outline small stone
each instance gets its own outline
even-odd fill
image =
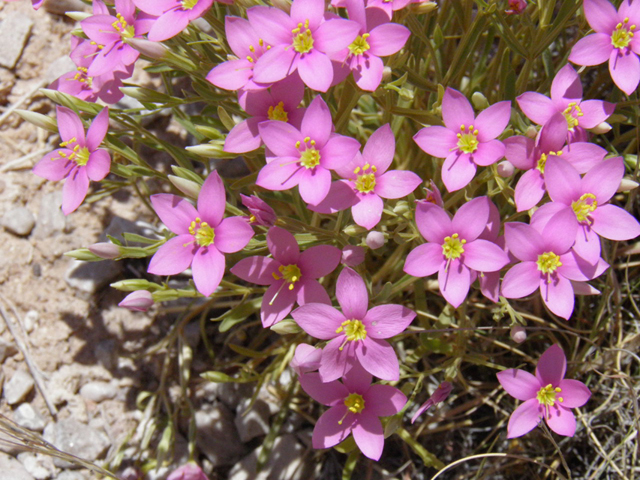
[[[36,223],[36,227],[34,232],[34,236],[39,239],[48,239],[65,231],[67,223],[66,218],[61,210],[62,200],[62,192],[58,191],[44,195],[41,200]]]
[[[22,52],[30,34],[33,22],[30,18],[25,15],[16,12],[8,15],[0,25],[0,45],[2,45],[2,49],[0,49],[0,65],[10,69],[14,68],[21,56]]]
[[[33,476],[35,480],[48,480],[54,476],[56,469],[51,458],[43,455],[39,455],[29,452],[22,452],[17,457],[27,471]]]
[[[0,480],[35,480],[33,476],[29,473],[19,461],[12,457],[0,452]]]
[[[5,359],[18,353],[18,350],[14,344],[5,340],[0,337],[0,363],[2,363]]]
[[[67,12],[74,11],[87,11],[87,5],[80,0],[46,0],[43,7],[46,11],[50,13],[59,15],[63,15]]]
[[[270,410],[268,405],[264,400],[257,399],[248,411],[251,399],[245,399],[238,407],[235,419],[235,425],[239,434],[241,442],[247,442],[254,438],[265,435],[269,432],[269,422]]]
[[[17,408],[13,414],[14,421],[19,425],[30,430],[41,432],[43,431],[46,425],[46,420],[28,403],[23,403]]]
[[[76,289],[92,294],[96,292],[101,288],[109,283],[121,273],[122,268],[122,264],[108,260],[97,262],[85,262],[71,258],[70,263],[64,278],[67,284]]]
[[[64,74],[72,71],[76,71],[77,67],[71,58],[67,55],[58,58],[50,64],[45,75],[48,81],[52,82],[54,81]]]
[[[64,471],[59,474],[59,475],[55,477],[55,480],[86,480],[88,479],[84,475],[79,472],[69,471]]]
[[[24,327],[27,333],[31,333],[37,325],[39,319],[39,315],[38,311],[34,310],[30,310],[24,315],[23,321]]]
[[[30,374],[23,370],[17,370],[8,382],[4,385],[4,397],[11,406],[22,401],[30,393],[34,386],[34,382]]]
[[[25,207],[18,207],[10,210],[5,213],[0,220],[0,224],[8,231],[13,234],[20,236],[26,236],[30,234],[35,225],[35,219],[33,214]]]
[[[204,403],[195,414],[196,432],[196,444],[201,451],[205,454],[214,467],[232,465],[245,453],[245,449],[239,438],[235,427],[232,413],[223,404],[219,403],[213,405]]]
[[[67,418],[56,423],[52,423],[46,426],[43,436],[46,440],[53,444],[56,448],[89,461],[94,461],[103,457],[111,444],[105,434],[77,421],[73,418]],[[76,467],[76,465],[55,457],[54,463],[57,467],[64,468]]]
[[[80,395],[86,399],[98,403],[106,400],[115,398],[117,394],[117,385],[114,383],[94,381],[96,382],[90,382],[82,386],[80,390]]]
[[[302,459],[305,449],[297,440],[295,435],[291,434],[285,434],[276,439],[266,464],[262,470],[258,473],[256,468],[259,448],[234,465],[228,475],[229,480],[263,480],[280,479],[297,480],[313,478],[312,471],[312,466],[308,464],[302,464]]]

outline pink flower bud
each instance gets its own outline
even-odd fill
[[[527,337],[527,334],[525,328],[519,325],[512,327],[511,332],[510,330],[510,335],[513,341],[517,343],[521,343],[525,341]]]
[[[154,301],[151,293],[145,290],[139,290],[131,293],[124,298],[118,305],[133,311],[138,311],[145,312],[153,305]]]
[[[385,243],[385,238],[383,233],[376,231],[372,231],[368,233],[365,241],[368,247],[374,250],[382,247]]]
[[[113,259],[117,258],[121,255],[120,250],[118,246],[112,243],[105,242],[101,242],[89,246],[88,249],[90,252],[99,257],[105,259]]]
[[[506,178],[510,177],[514,174],[515,168],[513,164],[507,160],[498,163],[497,166],[497,171],[498,173],[501,177]]]
[[[341,263],[350,267],[354,267],[360,264],[364,261],[365,255],[365,251],[363,247],[359,246],[346,245],[342,250],[342,256]]]
[[[444,401],[449,395],[452,389],[452,384],[446,381],[441,383],[430,397],[417,411],[412,418],[411,423],[413,424],[417,418],[419,416],[427,410],[433,406]]]
[[[299,375],[319,369],[322,349],[314,347],[305,343],[301,343],[297,347],[293,358],[290,363],[291,368]]]
[[[200,467],[195,464],[189,463],[172,472],[166,480],[208,480],[207,476],[204,473]]]
[[[526,8],[527,4],[526,0],[508,0],[509,7],[511,7],[504,13],[511,14],[519,14],[523,12]]]
[[[265,202],[255,195],[247,196],[240,194],[242,203],[249,211],[251,215],[249,219],[251,224],[254,224],[271,227],[275,225],[277,217],[273,209]]]

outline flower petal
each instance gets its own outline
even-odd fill
[[[403,25],[392,23],[385,23],[374,28],[369,31],[370,36],[367,38],[367,42],[370,46],[370,50],[371,54],[380,57],[384,57],[395,54],[403,48],[410,35],[410,31]]]
[[[225,211],[226,203],[225,191],[223,183],[217,171],[213,170],[207,177],[202,187],[198,196],[197,208],[199,216],[213,228],[217,227],[221,221]]]
[[[509,258],[502,248],[495,244],[486,240],[478,239],[468,243],[464,247],[464,264],[473,270],[480,272],[491,272],[498,271],[509,263]]]
[[[399,365],[397,357],[393,348],[387,341],[367,337],[367,338],[357,343],[355,350],[356,356],[363,368],[373,375],[383,380],[392,381],[397,381],[399,378]]]
[[[341,251],[336,247],[328,245],[319,245],[308,248],[300,254],[297,264],[304,276],[316,279],[326,276],[336,268],[340,262],[341,256]]]
[[[557,111],[552,100],[544,95],[536,92],[525,92],[516,99],[520,108],[530,120],[539,125],[544,125],[555,112]]]
[[[367,457],[376,461],[380,459],[384,446],[384,433],[382,425],[379,419],[374,415],[369,415],[366,408],[361,414],[357,416],[357,420],[352,430],[353,437],[361,452]]]
[[[320,95],[316,96],[307,109],[302,120],[301,133],[303,137],[309,137],[316,141],[316,148],[322,148],[329,139],[333,125],[330,110]]]
[[[380,417],[395,415],[405,406],[407,399],[405,395],[398,389],[389,385],[373,384],[363,396],[365,403],[365,408],[367,413]]]
[[[340,335],[329,342],[323,349],[319,373],[323,382],[327,382],[335,380],[344,376],[347,370],[355,358],[355,342],[345,341],[345,335]],[[343,343],[345,343],[343,348]]]
[[[86,167],[88,177],[93,181],[99,181],[104,179],[109,174],[111,163],[111,158],[107,150],[99,149],[92,152],[89,157]]]
[[[519,259],[526,261],[537,261],[539,254],[543,253],[544,245],[544,240],[540,234],[531,226],[520,222],[509,222],[505,224],[505,241],[509,252]]]
[[[633,239],[640,235],[640,225],[635,217],[622,209],[613,205],[603,205],[590,214],[594,221],[591,228],[602,237],[612,240],[620,241]]]
[[[65,142],[67,142],[73,139],[82,146],[84,146],[85,140],[85,134],[83,125],[81,120],[75,112],[68,108],[59,106],[56,108],[57,114],[57,119],[58,127],[61,139]]]
[[[392,337],[403,332],[416,316],[415,312],[401,305],[391,304],[374,307],[368,311],[363,319],[363,322],[367,329],[367,335],[373,338],[384,339]]]
[[[320,303],[322,304],[331,305],[331,300],[326,290],[317,280],[309,279],[302,279],[300,282],[296,300],[299,305],[304,305],[308,303]]]
[[[368,308],[368,302],[369,298],[365,282],[352,268],[345,267],[338,277],[336,288],[336,296],[345,317],[349,319],[355,319],[362,320],[366,315]]]
[[[321,415],[315,426],[312,437],[312,446],[317,449],[333,447],[346,439],[351,432],[356,416],[350,412],[344,404],[334,406]]]
[[[211,246],[206,248],[199,248],[194,257],[192,263],[192,271],[194,282],[198,291],[206,296],[211,295],[219,285],[225,272],[225,256],[217,250],[217,248]]]
[[[505,145],[498,140],[491,140],[480,144],[479,144],[476,151],[471,157],[474,163],[479,166],[488,166],[493,164],[504,157],[505,153]]]
[[[591,391],[587,388],[585,384],[577,380],[567,379],[563,379],[558,386],[561,390],[556,397],[562,397],[562,402],[559,402],[559,406],[567,408],[572,408],[581,407],[587,403],[591,395]]]
[[[375,193],[381,197],[389,199],[398,199],[406,196],[413,192],[423,181],[415,172],[399,170],[391,170],[376,178],[376,182]]]
[[[452,131],[457,133],[462,125],[468,126],[473,124],[475,119],[473,109],[467,98],[460,92],[451,88],[447,88],[443,97],[442,104],[442,116],[446,127]]]
[[[289,290],[285,284],[283,287],[284,281],[280,280],[271,285],[264,294],[261,306],[261,320],[264,328],[268,328],[285,318],[291,311],[296,301],[297,289]]]
[[[455,214],[452,221],[451,226],[452,231],[459,234],[459,236],[469,242],[476,240],[486,227],[489,218],[490,208],[490,200],[485,196],[472,199],[461,206]]]
[[[511,113],[511,101],[502,101],[494,104],[479,113],[474,122],[474,127],[478,129],[478,140],[481,142],[487,142],[496,138],[504,131],[510,119]]]
[[[155,211],[165,225],[173,232],[180,235],[185,235],[189,234],[189,228],[192,222],[198,217],[198,213],[194,206],[186,200],[178,196],[170,194],[158,194],[150,196],[150,200]]]
[[[298,261],[300,253],[298,244],[294,236],[286,230],[279,227],[272,227],[267,234],[267,242],[268,248],[274,258],[284,265],[296,264]]]
[[[33,172],[34,174],[51,181],[58,181],[66,177],[75,165],[75,163],[59,156],[61,149],[58,149],[45,155],[33,168]],[[64,152],[65,151],[71,153],[67,150],[62,150]]]
[[[352,216],[355,223],[369,230],[370,230],[378,224],[381,218],[384,205],[382,200],[376,193],[371,193],[360,196],[360,201],[351,207]]]
[[[584,0],[583,8],[586,19],[594,31],[608,34],[614,30],[618,21],[618,13],[613,5],[607,0]]]
[[[518,213],[535,207],[545,194],[545,182],[543,177],[539,170],[535,169],[531,169],[523,174],[516,185],[515,192],[515,201]]]
[[[598,203],[601,206],[608,202],[616,192],[624,175],[625,169],[622,157],[615,157],[604,161],[591,168],[584,177],[582,181],[583,192],[587,192],[595,195]]]
[[[562,406],[558,406],[549,409],[549,415],[545,419],[547,424],[551,430],[560,435],[573,437],[575,433],[576,427],[576,420],[572,411]]]
[[[457,148],[457,138],[455,133],[450,129],[440,126],[429,126],[421,129],[413,138],[418,145],[424,152],[437,158],[447,158],[451,153],[452,149]]]
[[[501,292],[504,297],[509,298],[521,298],[531,294],[539,287],[540,275],[535,262],[526,261],[513,266],[505,275],[502,284]]]
[[[243,249],[250,241],[254,234],[252,227],[241,217],[237,216],[223,219],[215,229],[215,235],[214,244],[216,249],[223,253],[234,253]]]
[[[448,215],[441,207],[429,202],[418,202],[416,208],[415,219],[418,230],[427,241],[442,245],[446,236],[451,234],[451,220]]]
[[[316,49],[314,49],[304,55],[298,62],[298,72],[301,78],[306,85],[313,90],[321,92],[326,92],[331,85],[333,78],[333,69],[331,61],[328,56]]]
[[[323,340],[329,340],[343,335],[335,331],[340,328],[341,324],[347,320],[345,316],[335,308],[328,305],[317,303],[308,303],[292,311],[291,315],[301,328],[311,336]]]
[[[469,269],[458,260],[452,260],[449,264],[447,269],[445,265],[441,266],[438,273],[438,280],[441,292],[444,297],[453,307],[457,308],[466,298],[470,287],[471,279]]]
[[[87,194],[89,186],[89,179],[87,175],[87,169],[84,167],[77,167],[72,169],[67,177],[63,187],[62,208],[63,212],[66,216],[76,210],[83,202]]]
[[[536,376],[542,386],[546,386],[551,384],[555,389],[564,378],[566,370],[566,357],[561,347],[556,344],[554,344],[545,351],[540,358],[536,370]]]
[[[349,396],[349,391],[341,382],[337,381],[327,382],[322,382],[318,373],[304,373],[299,379],[302,389],[312,398],[321,404],[329,406],[343,404],[345,398]]]
[[[610,36],[602,33],[596,33],[587,36],[579,40],[573,47],[569,56],[569,61],[577,65],[592,66],[598,65],[608,60],[610,56],[615,50],[612,45]]]
[[[471,159],[470,154],[462,154],[459,152],[452,152],[445,160],[442,167],[442,180],[449,192],[453,192],[461,189],[468,185],[476,174],[476,165]]]
[[[92,152],[97,149],[102,142],[108,130],[109,124],[109,112],[108,107],[104,107],[94,119],[87,132],[86,141],[86,147]]]
[[[575,298],[571,281],[560,275],[556,275],[555,278],[551,278],[551,283],[546,278],[540,279],[540,291],[543,300],[551,312],[567,320],[569,319],[573,311],[575,302]]]
[[[413,249],[408,255],[405,261],[404,272],[415,277],[425,277],[433,274],[437,272],[445,261],[442,250],[442,245],[437,243],[425,243]]]
[[[509,420],[508,427],[508,438],[516,438],[524,435],[537,426],[541,419],[540,405],[536,398],[533,398],[526,401],[514,410]]]
[[[609,65],[609,70],[614,83],[624,92],[630,96],[636,89],[640,81],[640,61],[637,55],[630,50],[623,54],[616,49],[610,54]]]
[[[179,235],[171,239],[161,246],[151,259],[147,272],[158,275],[175,275],[184,272],[191,264],[197,249],[194,244],[192,235]]]
[[[509,369],[497,373],[498,380],[507,393],[516,399],[524,401],[535,398],[538,392],[542,387],[536,377],[532,374],[523,370],[517,369]]]
[[[245,281],[260,285],[270,285],[275,282],[273,274],[278,272],[278,268],[281,264],[273,259],[262,256],[252,256],[241,260],[230,269],[230,272]]]
[[[389,124],[385,124],[372,133],[364,147],[363,152],[364,161],[369,164],[377,168],[377,174],[380,175],[387,171],[393,160],[395,152],[395,138]]]

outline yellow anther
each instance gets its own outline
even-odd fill
[[[585,222],[589,223],[589,214],[596,210],[598,203],[594,194],[589,193],[585,193],[576,201],[572,202],[571,206],[573,211],[577,218],[578,222]]]
[[[288,114],[284,108],[284,104],[281,100],[276,106],[270,106],[267,113],[270,120],[274,120],[288,122]],[[298,145],[295,146],[298,147]]]
[[[551,284],[551,276],[557,269],[563,265],[561,261],[559,256],[553,252],[546,252],[538,256],[537,265],[538,270],[543,274],[547,276],[547,282]]]

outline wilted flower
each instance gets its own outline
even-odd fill
[[[248,196],[241,194],[240,195],[242,203],[249,211],[250,215],[249,219],[250,223],[269,227],[274,226],[277,219],[275,212],[268,204],[255,195]]]
[[[423,404],[420,407],[411,419],[412,425],[418,417],[427,410],[433,406],[444,401],[449,395],[453,387],[450,382],[445,381],[441,383],[427,401]]]
[[[290,367],[299,375],[318,370],[320,363],[322,353],[322,349],[314,347],[305,343],[301,343],[296,348],[294,356],[290,363]]]

